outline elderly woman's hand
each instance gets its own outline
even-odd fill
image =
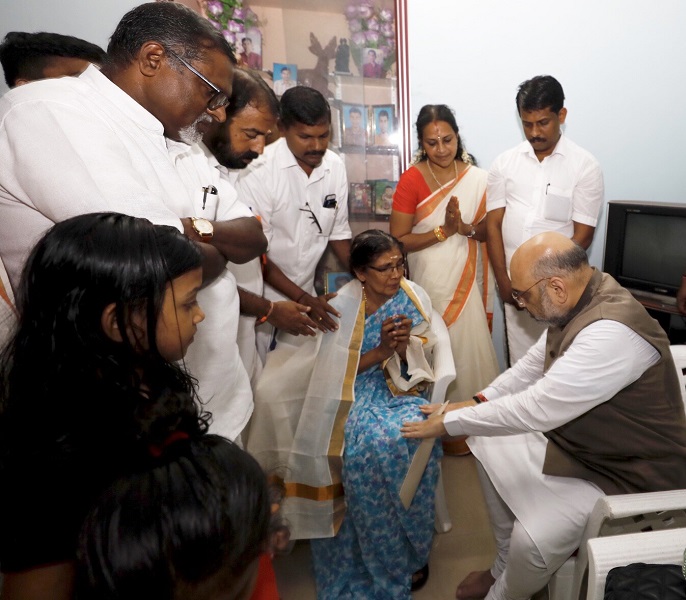
[[[398,315],[393,318],[394,322],[394,326],[396,346],[395,350],[403,360],[406,360],[406,352],[409,341],[411,328],[412,328],[412,321],[404,315]]]

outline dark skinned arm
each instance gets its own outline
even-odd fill
[[[294,283],[282,272],[280,268],[267,258],[263,273],[264,281],[282,294],[295,302],[310,308],[309,317],[316,324],[317,328],[324,332],[337,330],[338,324],[329,316],[329,313],[339,318],[340,314],[327,301],[336,296],[335,293],[326,294],[319,298],[311,295]]]
[[[506,265],[504,246],[502,235],[502,223],[505,212],[505,208],[499,208],[488,212],[486,217],[487,243],[488,255],[491,263],[498,288],[499,294],[503,302],[511,304],[519,308],[512,297],[512,288],[510,279],[507,272]]]
[[[281,301],[273,302],[238,286],[241,313],[261,318],[268,314],[267,322],[279,329],[293,335],[305,335],[314,336],[317,328],[316,324],[306,315],[311,309],[307,306],[291,301]]]
[[[593,240],[595,229],[596,228],[583,224],[574,221],[573,224],[574,229],[573,232],[572,240],[582,247],[587,250]]]
[[[181,219],[185,235],[195,241],[201,241],[214,247],[224,256],[226,260],[238,264],[244,264],[266,252],[268,244],[260,223],[255,217],[241,217],[236,219],[217,221],[213,221],[214,233],[213,237],[208,240],[201,238],[193,228],[191,219],[187,217]]]

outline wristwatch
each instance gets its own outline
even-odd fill
[[[192,226],[193,228],[203,240],[208,240],[212,238],[214,232],[213,228],[213,224],[207,219],[194,217],[190,217],[192,222]]]

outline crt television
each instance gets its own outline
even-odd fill
[[[686,273],[686,204],[669,204],[634,201],[610,201],[608,205],[607,224],[603,270],[611,275],[622,285],[627,288],[639,298],[651,299],[666,306],[674,306],[676,294],[680,286],[682,273]]]

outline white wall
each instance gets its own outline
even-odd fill
[[[0,41],[10,31],[26,31],[31,32],[46,31],[79,37],[96,44],[106,49],[110,36],[120,19],[128,10],[141,3],[140,0],[22,0],[18,2],[14,0],[0,0]],[[0,78],[0,95],[7,91],[4,78]]]
[[[551,74],[563,84],[568,112],[564,133],[595,155],[603,168],[607,200],[640,200],[686,203],[686,117],[682,108],[686,95],[686,3],[681,0],[576,0],[572,2],[528,0],[408,0],[411,112],[413,121],[422,105],[429,103],[446,103],[455,110],[458,124],[467,146],[485,169],[501,151],[517,144],[523,139],[514,100],[518,84],[536,74]],[[589,256],[593,265],[602,266],[605,226],[605,208]],[[497,313],[494,333],[502,365],[502,315]]]

